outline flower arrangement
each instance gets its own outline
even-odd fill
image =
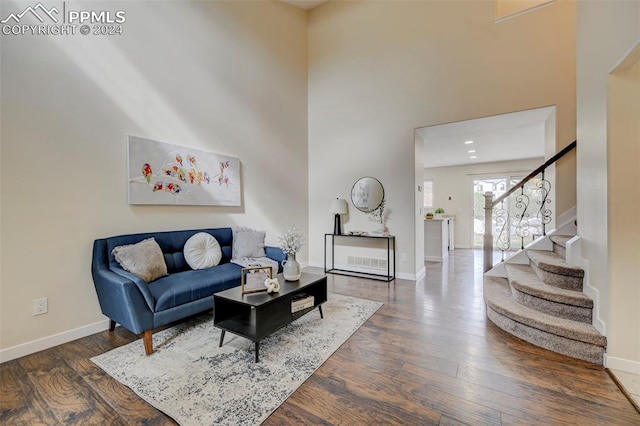
[[[376,222],[380,222],[383,226],[385,221],[384,212],[385,206],[386,202],[387,201],[383,199],[378,208],[367,214],[370,220]]]
[[[278,240],[279,246],[284,253],[288,255],[294,255],[298,252],[304,244],[302,234],[295,225],[290,228],[278,236]]]

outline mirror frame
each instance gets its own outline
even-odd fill
[[[384,188],[381,182],[377,179],[373,177],[369,176],[365,176],[360,178],[356,181],[352,187],[351,192],[351,201],[355,208],[365,213],[369,213],[374,211],[378,209],[384,200],[385,198],[385,193]],[[379,203],[375,207],[371,208],[366,208],[358,207],[358,205],[354,199],[354,191],[356,187],[359,183],[365,179],[369,179],[375,181],[379,185],[382,195]]]

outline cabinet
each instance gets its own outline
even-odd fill
[[[454,218],[450,217],[425,219],[424,231],[425,257],[425,261],[434,261],[441,262],[448,258],[449,251],[454,249]]]

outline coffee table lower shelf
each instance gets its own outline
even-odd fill
[[[259,363],[259,343],[262,338],[257,338],[255,324],[251,328],[251,324],[247,324],[248,315],[239,315],[229,320],[225,320],[215,326],[222,330],[219,343],[219,347],[222,347],[225,335],[227,331],[231,333],[248,339],[254,342],[255,358],[255,362]],[[291,314],[292,320],[281,326],[283,327],[299,318],[317,308],[323,320],[322,304],[296,312]],[[276,331],[275,329],[272,333]]]

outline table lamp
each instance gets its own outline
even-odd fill
[[[337,199],[332,200],[330,204],[330,213],[335,214],[334,224],[334,228],[333,235],[342,235],[341,224],[341,219],[340,215],[347,213],[347,202],[345,199],[341,199],[335,198]]]

